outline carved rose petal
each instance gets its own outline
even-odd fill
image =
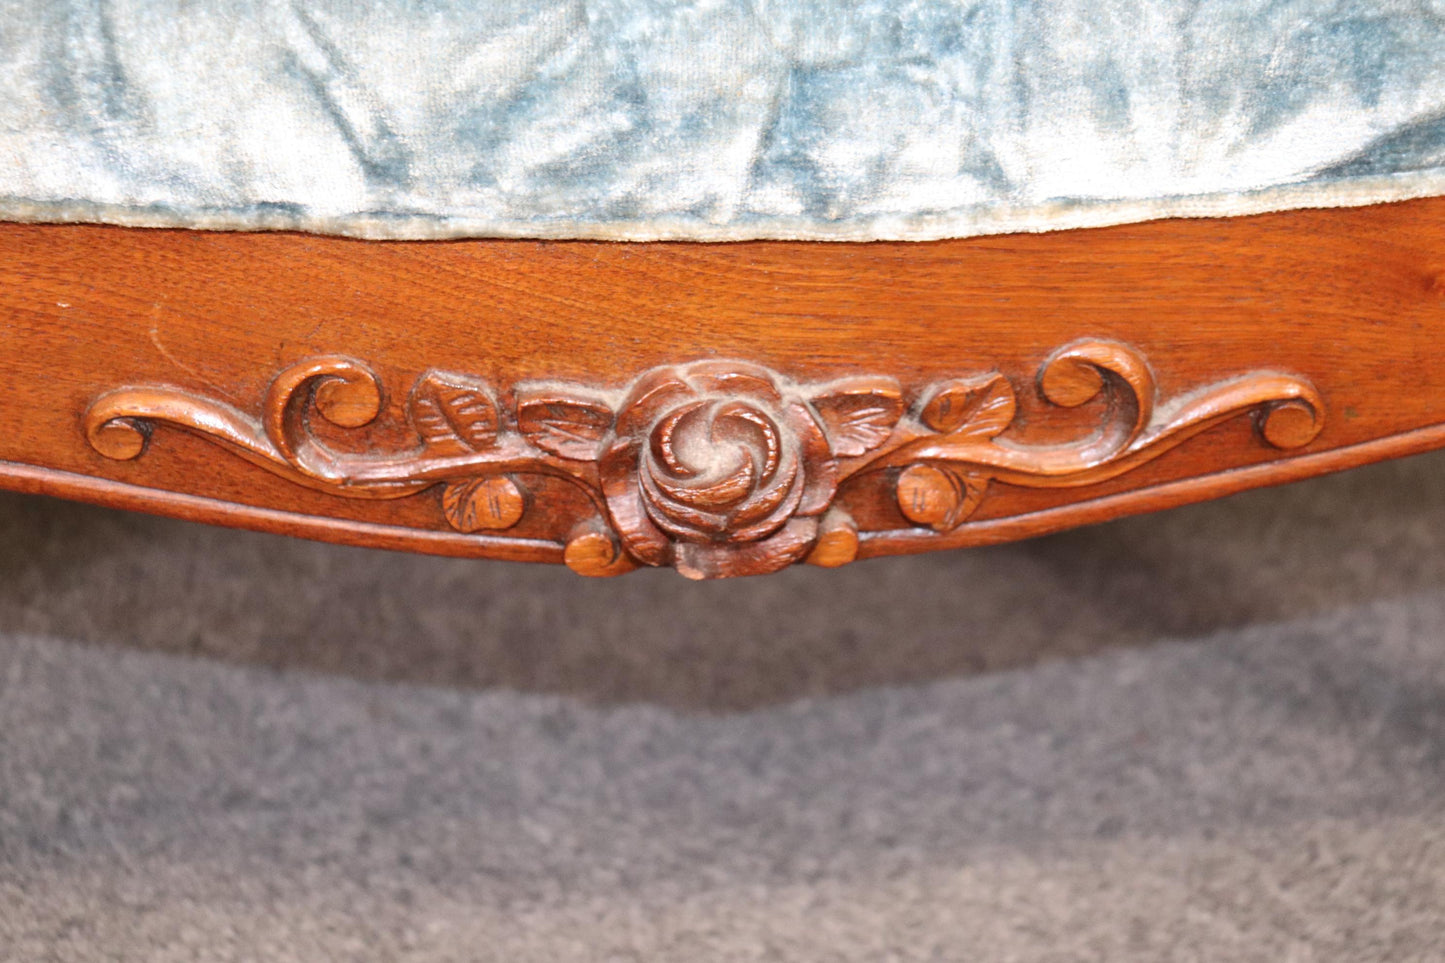
[[[778,484],[760,491],[748,504],[737,510],[729,520],[729,531],[736,541],[744,542],[759,539],[781,526],[796,511],[804,492],[804,486],[797,483],[794,473],[790,470],[788,481],[784,484]]]
[[[776,571],[804,558],[817,536],[818,519],[793,517],[773,535],[765,539],[739,545],[712,543],[679,543],[674,553],[674,565],[681,574],[692,579],[705,579],[762,574]]]
[[[744,454],[735,459],[735,463],[722,476],[700,484],[689,481],[678,482],[670,479],[651,462],[646,465],[646,471],[653,484],[669,499],[699,509],[722,509],[735,504],[744,499],[757,483],[757,473],[751,459]]]
[[[623,440],[613,445],[599,460],[599,474],[608,511],[615,529],[628,553],[643,564],[657,566],[668,565],[672,540],[654,525],[647,515],[638,482],[638,444],[634,441]]]
[[[666,413],[650,433],[649,444],[653,459],[674,477],[691,478],[700,474],[694,467],[684,462],[677,451],[675,442],[680,427],[685,429],[689,427],[686,423],[696,420],[709,402],[698,398]]]
[[[730,443],[746,444],[751,440],[764,450],[764,462],[757,468],[760,481],[766,483],[777,470],[785,442],[780,433],[779,427],[772,418],[750,404],[735,401],[721,405],[714,414],[710,440],[719,445]]]
[[[686,382],[674,367],[655,368],[644,374],[636,381],[620,406],[615,430],[619,437],[643,435],[658,418],[670,409],[689,399],[697,396],[697,392]]]
[[[739,396],[760,400],[770,407],[781,406],[783,399],[771,372],[760,366],[735,361],[707,361],[690,364],[685,370],[685,377],[701,392]]]
[[[658,483],[650,464],[637,474],[643,508],[647,515],[657,527],[680,538],[691,539],[706,538],[722,533],[729,528],[728,514],[712,512],[673,501],[657,487]]]
[[[838,486],[838,468],[824,431],[804,405],[796,402],[790,404],[783,417],[800,443],[800,454],[804,475],[804,488],[795,514],[801,516],[817,515],[826,510],[833,501]]]

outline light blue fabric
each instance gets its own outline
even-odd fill
[[[1348,205],[1445,192],[1445,0],[308,0],[0,0],[0,218],[225,228],[290,228],[378,237],[499,236],[722,239],[768,237],[917,239],[1302,206]]]

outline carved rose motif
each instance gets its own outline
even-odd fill
[[[618,410],[613,442],[601,459],[600,474],[610,516],[628,552],[646,564],[670,564],[694,578],[775,571],[802,558],[817,538],[820,517],[833,500],[838,484],[837,453],[862,451],[881,442],[902,411],[898,386],[875,378],[866,386],[838,383],[808,399],[792,391],[763,368],[739,363],[702,362],[684,367],[657,369],[638,380]]]
[[[1018,398],[1010,379],[994,371],[921,387],[912,414],[905,418],[902,388],[893,377],[864,376],[804,385],[748,363],[712,361],[652,369],[619,394],[553,382],[523,382],[501,397],[475,375],[432,370],[415,382],[406,414],[418,444],[404,450],[337,450],[313,433],[309,409],[338,428],[363,429],[384,410],[381,378],[363,363],[335,354],[303,359],[278,373],[257,416],[225,403],[164,386],[119,388],[96,397],[83,417],[91,446],[110,459],[140,458],[157,423],[169,423],[214,441],[285,478],[350,498],[395,499],[438,488],[441,513],[452,530],[486,540],[486,554],[496,551],[503,531],[531,540],[548,525],[567,565],[586,575],[615,575],[641,565],[672,566],[691,578],[762,574],[801,560],[834,567],[858,558],[866,537],[918,539],[924,531],[954,532],[972,515],[993,483],[1032,488],[1082,487],[1118,477],[1216,424],[1250,411],[1265,442],[1285,450],[1310,444],[1323,427],[1324,403],[1318,391],[1304,379],[1268,371],[1251,372],[1201,388],[1161,406],[1150,365],[1137,350],[1118,342],[1089,340],[1064,345],[1042,363],[1037,384],[1044,401],[1063,408],[1094,404],[1103,413],[1099,428],[1071,442],[1036,446],[1001,438],[1016,421]],[[833,505],[841,481],[869,474],[890,485],[903,518],[921,528],[901,534],[886,525],[863,533],[844,505]],[[583,490],[589,509],[579,518],[554,507],[523,527],[534,500],[548,496],[559,482]],[[851,492],[854,500],[879,487]]]

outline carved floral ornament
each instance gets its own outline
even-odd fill
[[[710,360],[649,370],[616,394],[553,383],[519,383],[503,405],[487,383],[465,374],[431,371],[415,382],[405,410],[419,441],[411,450],[357,454],[336,451],[312,433],[314,414],[342,428],[359,428],[375,420],[384,406],[380,378],[362,362],[338,356],[313,358],[288,367],[273,381],[258,419],[222,402],[167,387],[126,388],[100,396],[85,414],[85,429],[93,447],[113,459],[140,457],[155,424],[164,422],[196,433],[285,478],[349,498],[399,498],[440,486],[442,512],[452,528],[465,533],[507,531],[530,507],[525,476],[554,476],[582,487],[594,505],[593,515],[576,520],[565,540],[566,563],[586,575],[610,575],[645,566],[673,566],[692,579],[767,573],[801,560],[832,566],[852,561],[863,533],[835,499],[841,482],[864,473],[887,472],[902,514],[920,528],[945,533],[965,523],[994,482],[1027,487],[1087,486],[1121,475],[1222,421],[1253,412],[1261,438],[1278,449],[1308,444],[1322,428],[1323,406],[1316,388],[1302,378],[1264,370],[1223,381],[1160,404],[1150,368],[1136,349],[1112,341],[1081,341],[1057,350],[1039,369],[1038,390],[1053,405],[1072,407],[1103,397],[1098,429],[1069,444],[1030,447],[1006,438],[1017,411],[1015,387],[996,371],[907,391],[891,376],[861,376],[819,384],[798,384],[755,364]]]

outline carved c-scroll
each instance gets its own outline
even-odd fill
[[[1135,348],[1109,341],[1080,341],[1056,351],[1041,367],[1037,385],[1045,401],[1071,408],[1101,397],[1106,410],[1096,430],[1067,445],[1030,446],[1006,438],[1017,412],[1016,388],[998,372],[946,381],[912,393],[887,376],[862,376],[821,384],[798,384],[757,365],[724,360],[656,368],[635,379],[621,395],[560,384],[518,384],[506,410],[486,383],[466,374],[431,371],[416,381],[405,408],[418,443],[404,452],[337,453],[311,431],[312,411],[338,427],[359,428],[373,421],[384,407],[380,379],[363,363],[337,355],[313,358],[288,367],[275,378],[257,418],[221,402],[165,387],[125,388],[100,396],[85,413],[85,430],[94,449],[113,459],[141,456],[156,423],[166,423],[196,433],[287,479],[346,497],[400,499],[440,485],[442,514],[457,532],[505,531],[522,519],[530,499],[522,475],[564,478],[590,496],[595,514],[577,520],[565,538],[565,561],[583,575],[613,575],[641,566],[672,566],[691,578],[762,574],[802,560],[829,566],[850,562],[859,549],[859,527],[834,500],[841,482],[864,473],[888,471],[901,513],[917,525],[943,533],[965,523],[995,482],[1027,487],[1083,487],[1117,477],[1227,419],[1253,412],[1262,440],[1277,448],[1297,448],[1315,439],[1323,424],[1323,403],[1316,389],[1302,377],[1254,371],[1160,403],[1150,367]]]

